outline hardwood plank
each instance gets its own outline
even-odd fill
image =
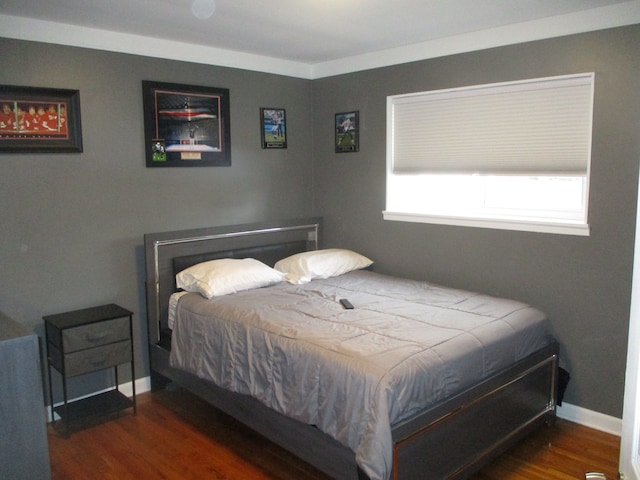
[[[85,480],[165,479],[178,480],[209,479],[232,480],[328,480],[327,476],[182,389],[138,395],[138,413],[135,417],[128,410],[115,419],[74,433],[64,439],[50,426],[48,431],[53,480]],[[472,480],[583,480],[585,472],[596,471],[604,472],[609,480],[616,479],[619,450],[619,437],[594,430],[559,418],[555,425],[539,430],[472,477]]]

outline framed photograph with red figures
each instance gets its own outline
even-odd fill
[[[79,90],[0,85],[0,152],[21,153],[82,152],[82,140]]]

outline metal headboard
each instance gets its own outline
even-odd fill
[[[205,252],[212,252],[289,242],[293,239],[306,241],[306,250],[319,249],[322,220],[319,216],[301,219],[258,223],[185,230],[179,231],[145,234],[146,282],[147,314],[150,344],[160,342],[163,316],[166,312],[166,305],[162,304],[168,288],[173,288],[173,272],[170,266],[174,257]]]

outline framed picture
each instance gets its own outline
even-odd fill
[[[143,97],[146,163],[148,167],[231,166],[231,157],[229,89],[143,81]]]
[[[335,116],[335,153],[359,152],[359,111],[336,113]]]
[[[263,149],[278,149],[287,148],[286,114],[285,109],[277,108],[260,108],[261,141]]]
[[[0,152],[29,153],[71,152],[75,153],[82,152],[82,141],[79,90],[74,90],[0,85]]]

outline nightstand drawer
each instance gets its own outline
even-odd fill
[[[113,343],[118,341],[128,339],[130,336],[129,318],[118,318],[111,320],[89,324],[71,328],[64,329],[62,332],[62,339],[65,353],[92,348],[102,345]]]
[[[95,371],[132,361],[131,346],[131,340],[127,340],[119,342],[66,354],[64,359],[65,375],[70,376],[78,375]],[[58,368],[54,362],[51,363]]]

